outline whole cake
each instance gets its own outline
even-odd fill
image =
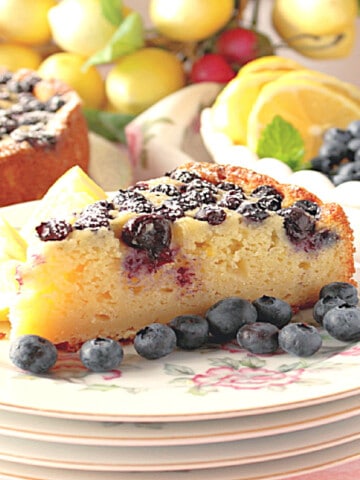
[[[315,196],[302,188],[280,184],[271,178],[240,167],[200,163],[189,163],[161,177],[137,184],[125,190],[120,190],[106,200],[96,202],[66,221],[58,218],[50,219],[36,227],[38,239],[29,247],[27,262],[17,269],[19,291],[10,310],[11,338],[26,334],[38,334],[69,349],[75,349],[87,339],[103,336],[119,339],[131,339],[139,329],[153,322],[166,323],[179,314],[188,313],[202,314],[215,302],[228,296],[238,296],[252,301],[263,294],[287,300],[295,310],[313,305],[318,298],[321,287],[332,281],[354,282],[353,239],[347,218],[339,205],[323,203]]]
[[[41,198],[58,177],[71,167],[77,165],[87,171],[89,159],[89,144],[87,124],[81,109],[81,102],[77,94],[62,82],[42,79],[34,71],[23,69],[13,73],[6,70],[0,70],[0,177],[1,181],[0,196],[0,206],[37,199]]]

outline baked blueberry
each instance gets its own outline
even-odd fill
[[[124,354],[121,344],[113,339],[98,337],[87,341],[81,346],[80,353],[80,359],[84,366],[95,372],[103,372],[112,370],[118,367],[123,359]]]
[[[247,324],[241,327],[238,332],[236,338],[239,345],[254,354],[268,354],[273,353],[279,348],[278,339],[279,329],[273,324],[265,322],[254,322],[256,323]]]
[[[56,347],[48,340],[38,335],[23,335],[14,340],[10,345],[9,354],[10,359],[14,365],[24,370],[37,374],[43,374],[49,371],[55,364],[58,356]]]
[[[322,344],[322,338],[319,332],[314,326],[303,323],[290,323],[279,331],[279,347],[286,352],[301,357],[309,357],[316,353],[320,348]]]
[[[134,347],[138,354],[144,358],[153,360],[163,357],[171,353],[176,347],[177,339],[174,330],[169,326],[158,323],[153,323],[138,331],[134,339]]]
[[[121,238],[124,243],[133,248],[144,250],[148,253],[150,258],[157,258],[164,250],[168,250],[171,240],[171,222],[162,216],[154,214],[145,214],[140,216],[132,218],[124,224],[121,234]]]
[[[64,220],[56,219],[51,219],[41,223],[35,227],[36,232],[42,241],[59,241],[63,240],[72,232],[73,228],[69,223]]]

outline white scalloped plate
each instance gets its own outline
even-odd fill
[[[194,470],[187,468],[181,471],[133,472],[95,471],[90,469],[86,470],[81,470],[45,467],[0,460],[0,470],[1,478],[5,480],[96,480],[118,480],[154,480],[155,474],[157,480],[274,480],[288,479],[293,476],[314,472],[355,460],[360,457],[360,439],[351,442],[313,452],[281,459],[236,466]]]
[[[0,434],[13,437],[41,441],[81,445],[113,446],[150,446],[193,445],[203,443],[217,443],[269,436],[289,432],[293,432],[319,426],[354,417],[360,418],[360,396],[356,395],[351,397],[318,405],[281,412],[217,420],[212,420],[192,422],[93,422],[70,419],[71,420],[35,415],[22,414],[0,410]]]
[[[313,428],[273,436],[220,443],[207,443],[195,445],[140,447],[123,447],[76,445],[20,439],[6,436],[0,436],[0,459],[42,466],[69,469],[108,471],[171,471],[175,470],[213,468],[248,464],[293,456],[320,450],[360,439],[360,416]]]

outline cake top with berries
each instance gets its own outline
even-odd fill
[[[150,257],[156,258],[164,254],[171,241],[171,223],[190,218],[214,226],[222,224],[229,215],[236,215],[249,225],[259,225],[269,217],[277,215],[283,218],[283,227],[288,239],[295,248],[309,252],[314,251],[332,244],[338,240],[338,233],[329,216],[348,229],[349,238],[353,238],[341,207],[335,204],[326,204],[314,195],[299,187],[281,184],[270,177],[242,168],[199,163],[189,163],[161,177],[144,182],[139,182],[125,190],[119,190],[108,199],[92,204],[66,221],[59,219],[52,219],[37,226],[36,231],[42,241],[65,240],[73,231],[86,230],[96,231],[102,228],[115,231],[125,244],[134,248],[146,250]]]
[[[20,143],[26,141],[34,147],[39,146],[52,147],[56,142],[59,122],[54,123],[53,119],[57,112],[71,99],[79,103],[78,96],[63,84],[59,82],[41,79],[34,71],[23,69],[13,72],[0,68],[0,142],[6,155],[6,144],[10,142]]]

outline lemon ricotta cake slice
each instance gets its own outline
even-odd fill
[[[265,294],[287,300],[295,310],[313,305],[323,285],[332,281],[345,281],[354,283],[353,238],[349,223],[341,207],[336,204],[326,204],[302,188],[281,184],[269,177],[238,167],[193,162],[182,166],[160,178],[140,182],[125,190],[120,190],[107,199],[96,202],[67,220],[52,218],[36,226],[37,238],[29,247],[27,261],[17,269],[18,293],[10,310],[11,338],[24,334],[38,334],[69,349],[75,349],[87,339],[102,336],[118,339],[131,339],[139,329],[153,322],[167,322],[177,315],[185,313],[202,314],[217,301],[228,296],[238,296],[251,300]]]

